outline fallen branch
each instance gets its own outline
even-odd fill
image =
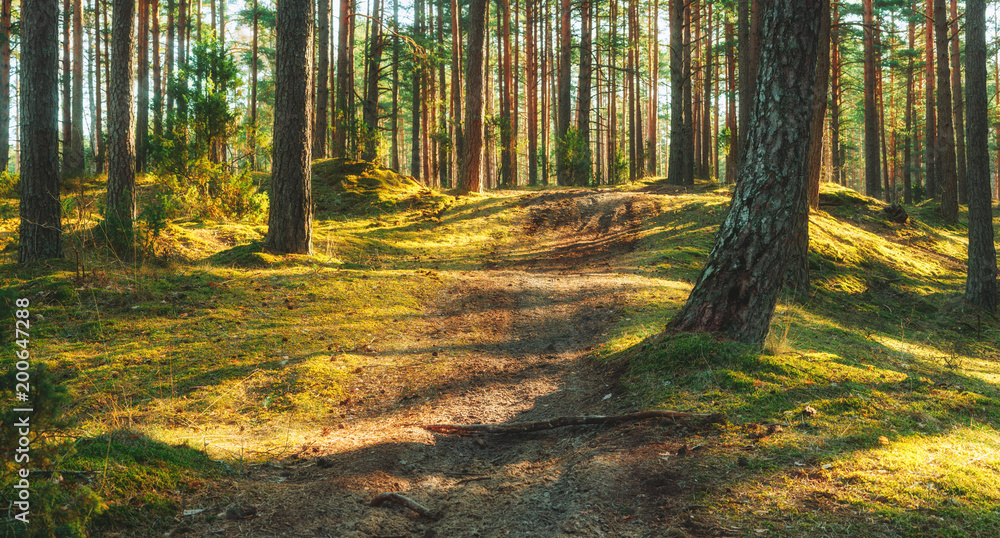
[[[386,492],[378,495],[370,502],[371,506],[378,506],[386,502],[392,502],[408,508],[423,517],[431,519],[438,519],[437,514],[409,498],[397,493]]]
[[[526,433],[568,426],[585,425],[611,425],[634,421],[658,418],[681,419],[694,419],[706,423],[722,423],[726,420],[722,414],[698,414],[674,411],[660,410],[650,410],[625,415],[560,417],[548,420],[523,423],[499,424],[472,424],[468,425],[446,424],[436,424],[420,426],[424,429],[438,433],[464,435],[487,433],[505,434],[510,433]]]

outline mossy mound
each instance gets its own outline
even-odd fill
[[[369,213],[373,211],[389,212],[404,209],[411,209],[425,206],[435,198],[432,192],[412,178],[381,167],[375,163],[364,161],[349,161],[342,159],[326,159],[313,162],[313,178],[314,196],[317,212],[330,211],[344,213]]]

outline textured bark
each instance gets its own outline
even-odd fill
[[[149,0],[138,0],[137,5],[138,11],[137,45],[137,104],[136,111],[135,148],[136,158],[135,167],[137,173],[142,173],[146,167],[146,152],[148,145],[149,107],[149,43],[148,34],[150,16],[149,9]]]
[[[934,65],[934,17],[933,0],[927,0],[926,8],[925,43],[925,149],[926,174],[925,179],[926,197],[932,199],[936,197],[938,188],[938,175],[935,146],[937,126],[935,98]]]
[[[526,60],[526,99],[527,119],[528,185],[533,186],[538,184],[538,94],[538,53],[535,33],[537,26],[537,0],[526,0],[526,40],[525,44]],[[453,10],[456,0],[452,0]],[[456,20],[453,14],[453,25]]]
[[[421,106],[421,73],[422,67],[418,59],[414,58],[411,89],[412,100],[411,105],[411,136],[410,175],[416,178],[421,178],[421,138],[420,134],[421,118],[420,114]],[[420,35],[422,31],[420,19],[422,10],[419,0],[415,0],[416,9],[414,27],[417,34]]]
[[[680,0],[684,5],[682,61],[682,100],[684,120],[682,142],[682,177],[685,185],[693,185],[695,163],[694,144],[695,136],[694,131],[692,77],[691,4],[689,0]]]
[[[162,79],[160,53],[160,31],[159,0],[151,0],[152,73],[153,96],[152,100],[153,122],[153,131],[154,137],[158,139],[163,136],[163,102]]]
[[[830,86],[831,96],[830,105],[831,109],[830,120],[831,148],[831,166],[834,180],[837,184],[846,185],[845,176],[842,166],[843,160],[840,138],[841,84],[840,79],[841,71],[839,2],[832,5],[831,52],[831,82]]]
[[[400,45],[399,40],[398,8],[399,1],[393,0],[393,23],[392,76],[392,105],[390,117],[391,144],[390,149],[390,168],[399,172],[400,165],[399,156],[399,52]],[[457,57],[453,55],[452,61],[453,77],[457,68]],[[453,16],[453,28],[457,33],[456,12]],[[452,6],[454,10],[458,0],[452,0]],[[453,92],[457,89],[457,84],[453,79]]]
[[[306,254],[312,253],[312,191],[311,187],[312,111],[312,95],[311,91],[314,9],[313,0],[281,0],[277,6],[274,128],[273,129],[271,191],[266,248],[280,252]]]
[[[737,163],[738,131],[736,113],[736,66],[734,50],[735,40],[733,23],[727,19],[725,26],[727,77],[726,75],[727,89],[726,100],[727,104],[726,125],[729,130],[729,145],[726,157],[726,184],[735,184],[738,168]]]
[[[73,169],[72,154],[72,107],[71,44],[72,4],[71,0],[63,0],[63,23],[62,42],[63,46],[62,71],[62,163],[61,175],[65,176]]]
[[[701,134],[702,138],[701,147],[701,164],[703,177],[707,178],[711,176],[711,152],[712,142],[711,115],[712,93],[712,69],[713,61],[712,40],[711,5],[705,5],[706,13],[704,31],[705,38],[703,78],[704,82],[702,124]]]
[[[175,45],[174,41],[175,37],[175,0],[167,0],[167,21],[166,34],[165,57],[165,77],[167,85],[173,79],[174,71]],[[174,108],[174,99],[173,92],[170,92],[168,87],[165,93],[166,105],[166,118],[171,118]]]
[[[967,86],[968,148],[969,224],[968,269],[965,296],[970,302],[991,313],[997,311],[997,261],[994,240],[988,151],[989,122],[987,88],[986,7],[986,0],[967,0],[966,66]]]
[[[914,58],[910,54],[907,66],[906,91],[905,127],[906,137],[904,145],[903,168],[903,184],[904,203],[909,204],[913,202],[912,192],[913,182],[912,178],[913,172],[916,168],[913,159],[912,149],[914,136],[912,131],[913,123],[914,88]],[[908,24],[908,47],[911,51],[915,50],[915,23],[912,17]],[[914,0],[913,8],[916,12],[916,0]]]
[[[460,13],[457,0],[451,0],[452,59],[451,70],[452,127],[454,143],[453,154],[454,173],[453,178],[453,186],[458,186],[458,179],[463,151],[463,130],[461,119],[464,112],[461,77],[462,54],[461,50],[462,42],[459,20]]]
[[[864,36],[863,40],[864,48],[864,152],[865,174],[865,194],[872,197],[878,198],[882,197],[879,124],[879,114],[876,97],[876,56],[874,39],[875,25],[873,14],[872,0],[864,0]]]
[[[365,96],[365,101],[363,107],[363,120],[366,131],[365,136],[365,146],[362,158],[369,161],[374,161],[377,157],[377,150],[379,141],[378,130],[379,111],[378,106],[379,91],[378,84],[383,44],[381,33],[381,20],[379,2],[375,0],[373,11],[373,21],[369,49],[367,56],[367,76]]]
[[[68,177],[76,177],[83,176],[85,172],[85,165],[83,145],[83,82],[84,78],[83,59],[83,15],[82,0],[73,0],[73,70],[72,93],[72,133],[67,173]]]
[[[963,97],[961,77],[961,63],[958,13],[957,0],[951,0],[951,22],[950,27],[951,37],[950,41],[951,49],[951,88],[954,105],[954,126],[956,161],[956,170],[958,203],[963,205],[968,203],[968,191],[967,182],[965,126]]]
[[[655,176],[658,172],[658,152],[659,132],[658,122],[659,102],[658,94],[659,84],[659,10],[660,0],[653,0],[653,5],[651,27],[651,35],[656,37],[651,39],[649,64],[650,78],[650,89],[649,100],[650,106],[647,130],[650,138],[649,151],[647,157],[647,175]]]
[[[133,104],[134,100],[135,30],[136,2],[129,0],[114,0],[112,18],[110,92],[108,102],[108,151],[109,155],[106,217],[109,241],[120,257],[125,257],[131,254],[133,222],[136,212],[135,150]]]
[[[483,91],[485,40],[487,12],[487,0],[471,0],[469,5],[468,20],[466,27],[467,37],[465,87],[465,119],[462,164],[459,171],[459,185],[464,192],[482,192],[483,184],[482,177],[483,129],[483,109],[484,95]]]
[[[327,154],[327,145],[329,124],[328,111],[329,89],[328,84],[329,72],[329,42],[330,0],[318,0],[317,32],[316,45],[318,58],[316,84],[316,107],[312,154],[314,158],[324,158]]]
[[[1,0],[0,5],[0,171],[6,171],[8,167],[9,156],[10,98],[10,64],[11,52],[10,41],[11,19],[11,0]]]
[[[59,194],[58,73],[58,38],[59,8],[57,0],[21,0],[21,44],[20,69],[21,82],[19,112],[21,142],[20,163],[20,216],[18,258],[19,263],[28,263],[62,256],[61,233],[61,208]]]
[[[259,8],[257,0],[254,0],[253,5],[252,39],[251,78],[250,119],[250,127],[248,136],[249,140],[249,164],[251,170],[256,170],[257,148],[258,76],[258,56],[259,34]]]
[[[826,112],[830,62],[830,37],[831,25],[830,0],[822,0],[822,9],[816,66],[815,95],[812,105],[812,114],[810,126],[810,142],[807,156],[806,177],[806,195],[809,208],[814,209],[818,208],[820,175],[822,165],[823,145],[823,129]],[[790,286],[801,297],[807,297],[809,293],[810,276],[808,259],[809,239],[809,209],[799,214],[799,222],[794,231],[794,246],[792,250],[787,279]]]
[[[716,241],[704,268],[686,304],[668,326],[671,330],[718,332],[738,341],[762,344],[767,332],[785,274],[773,268],[785,266],[794,245],[792,237],[806,208],[805,173],[815,90],[815,70],[822,0],[773,0],[764,13],[758,84],[740,176],[730,210],[716,237]]]
[[[668,183],[675,185],[685,185],[684,168],[684,144],[683,140],[685,135],[684,123],[683,84],[684,75],[683,68],[683,8],[684,0],[670,0],[670,72],[671,89],[669,158],[667,179]]]
[[[578,115],[577,128],[579,132],[585,155],[584,160],[587,164],[587,170],[573,172],[581,172],[580,176],[576,177],[574,183],[581,186],[589,185],[591,180],[590,164],[591,160],[591,91],[593,70],[592,65],[592,15],[593,5],[590,0],[583,0],[581,7],[582,14],[578,98],[577,103]]]
[[[94,30],[93,34],[94,44],[94,86],[93,90],[94,96],[94,136],[96,143],[95,174],[103,174],[105,170],[106,156],[106,148],[102,116],[104,98],[101,94],[102,82],[101,72],[102,68],[102,51],[101,47],[103,30],[100,21],[99,15],[104,11],[100,0],[93,0],[94,12]]]
[[[570,97],[571,93],[571,45],[570,18],[571,0],[561,0],[560,19],[560,54],[558,76],[558,94],[557,105],[558,109],[557,132],[557,139],[561,141],[565,140],[570,127],[571,109]],[[562,151],[557,151],[557,183],[561,186],[571,184],[569,170]]]
[[[945,0],[935,0],[935,31],[937,55],[937,77],[938,95],[937,112],[938,120],[935,153],[941,185],[941,213],[945,219],[955,222],[958,217],[957,178],[952,103],[947,11]]]
[[[737,149],[738,163],[742,161],[744,148],[746,143],[756,90],[756,82],[759,59],[759,51],[761,35],[760,30],[760,0],[738,0],[738,34],[739,45],[738,49],[739,75],[739,133]]]
[[[347,157],[348,103],[348,93],[353,91],[353,69],[348,38],[351,32],[350,28],[353,23],[354,13],[353,0],[340,0],[340,6],[338,40],[338,56],[336,72],[337,79],[336,102],[333,112],[334,134],[334,146],[332,151],[333,157]]]

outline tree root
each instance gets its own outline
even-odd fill
[[[626,422],[658,418],[683,419],[694,419],[704,423],[725,423],[725,417],[721,414],[699,414],[662,410],[650,410],[630,414],[607,416],[588,416],[562,417],[541,421],[522,423],[500,424],[472,424],[468,425],[446,424],[422,425],[423,429],[443,434],[469,435],[486,433],[503,434],[525,433],[551,429],[568,426],[585,425],[612,425]]]
[[[423,517],[434,520],[438,519],[439,515],[411,499],[402,495],[397,493],[388,492],[377,495],[370,503],[371,506],[378,506],[386,502],[392,502],[408,508]]]

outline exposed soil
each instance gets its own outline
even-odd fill
[[[245,536],[603,536],[674,536],[715,534],[680,499],[703,486],[685,478],[684,468],[695,463],[702,451],[689,451],[680,438],[697,426],[656,421],[611,427],[579,426],[522,435],[442,436],[418,427],[423,424],[524,422],[571,415],[612,414],[636,409],[618,393],[615,374],[588,362],[588,352],[601,343],[604,331],[615,320],[633,277],[615,270],[616,257],[633,250],[642,220],[659,210],[656,196],[649,194],[598,192],[588,190],[528,195],[521,202],[529,211],[518,253],[495,267],[457,275],[458,283],[426,307],[425,317],[409,324],[407,345],[432,349],[437,362],[423,366],[439,373],[432,387],[411,389],[401,375],[395,385],[381,388],[387,397],[356,405],[356,419],[340,423],[340,429],[327,430],[292,459],[252,468],[247,476],[201,491],[185,508],[210,508],[205,513],[240,515],[256,512],[243,518],[181,517],[171,534]],[[396,504],[369,505],[376,494],[398,492],[434,512],[431,519]],[[375,366],[367,379],[390,379]],[[375,392],[375,384],[361,381],[361,392]]]

